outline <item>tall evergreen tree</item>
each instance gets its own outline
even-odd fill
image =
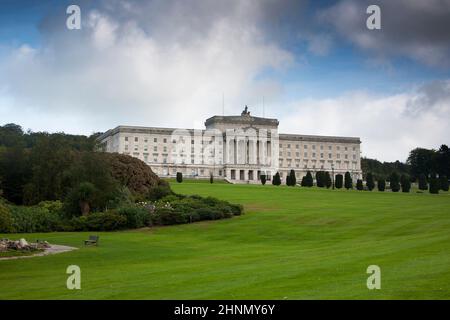
[[[289,175],[290,185],[291,186],[296,186],[296,175],[294,170],[292,168]]]
[[[306,177],[305,179],[307,188],[308,187],[313,187],[313,179],[312,175],[310,171],[307,171]]]
[[[443,175],[442,174],[439,178],[440,189],[444,191],[449,191],[449,184],[447,176]]]
[[[401,186],[402,192],[406,193],[410,192],[411,184],[410,177],[406,175],[402,175],[400,180],[401,182]]]
[[[434,174],[432,174],[429,180],[429,192],[433,194],[438,194],[440,188],[439,181]]]
[[[425,174],[421,173],[419,176],[418,181],[418,188],[421,190],[428,190],[428,185],[427,180]]]
[[[395,172],[393,172],[390,176],[390,187],[393,192],[398,192],[400,190],[399,175]]]
[[[291,186],[291,182],[290,177],[291,179],[290,175],[287,175],[286,178],[286,186]]]
[[[337,174],[335,178],[335,186],[337,189],[341,189],[343,186],[343,175],[341,174]]]
[[[384,178],[379,178],[377,182],[378,191],[382,192],[385,191],[386,183]]]
[[[183,177],[181,172],[177,172],[176,175],[176,180],[179,184],[180,183],[183,181]]]
[[[362,190],[364,189],[363,184],[363,183],[362,179],[357,179],[357,183],[356,186],[357,190],[363,191]]]
[[[264,185],[266,184],[267,179],[265,174],[261,174],[260,177],[261,184]]]
[[[345,174],[344,185],[347,190],[353,188],[353,184],[351,176],[349,172],[346,172]]]
[[[328,188],[329,189],[332,185],[332,180],[329,172],[327,171],[325,171],[325,184],[326,188]]]
[[[368,174],[367,172],[366,181],[366,185],[369,191],[372,191],[373,190],[375,186],[373,174],[370,171]]]
[[[281,185],[281,180],[279,172],[277,172],[274,176],[272,180],[272,184],[277,186]]]
[[[317,172],[316,173],[316,183],[317,187],[321,187],[321,188],[325,186],[324,172],[323,171],[319,171]]]

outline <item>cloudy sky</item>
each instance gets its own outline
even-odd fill
[[[26,129],[88,134],[109,129],[121,124],[127,125],[202,128],[205,118],[222,113],[223,96],[225,114],[239,114],[246,104],[254,116],[263,116],[263,102],[265,116],[280,119],[280,132],[361,137],[363,155],[385,161],[405,160],[409,150],[417,146],[437,149],[441,143],[450,144],[450,0],[320,1],[259,0],[195,1],[143,0],[65,1],[1,0],[0,5],[0,125],[13,122]],[[73,3],[81,7],[82,30],[67,30],[66,25],[66,7]],[[372,3],[381,7],[381,30],[367,30],[366,25],[366,9]]]

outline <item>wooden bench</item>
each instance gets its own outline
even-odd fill
[[[90,235],[88,240],[85,240],[84,243],[86,245],[94,245],[98,246],[99,238],[99,236],[94,235]]]

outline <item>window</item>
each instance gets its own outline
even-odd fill
[[[296,148],[297,149],[299,149],[299,145],[297,143]]]
[[[167,143],[167,139],[165,137],[163,140],[163,143]]]
[[[157,143],[157,138],[154,138],[154,143]]]
[[[125,146],[125,150],[128,150],[128,147],[130,146],[126,145]]]
[[[284,146],[281,144],[278,146],[281,148]]]
[[[356,155],[354,153],[353,158],[355,161],[356,159]]]
[[[323,150],[323,145],[320,145],[320,149]]]
[[[327,147],[329,148],[327,149],[332,150],[332,146],[331,145]]]
[[[304,145],[304,149],[307,149],[309,147],[306,145]]]
[[[328,155],[329,159],[333,158],[332,157],[332,154],[330,152]]]
[[[316,148],[316,146],[314,145],[312,145],[312,149],[315,150]]]
[[[298,152],[296,152],[296,157],[299,157],[300,155],[300,153]]]
[[[337,159],[340,159],[340,154],[337,154]]]
[[[135,142],[138,142],[138,137],[135,137],[134,141],[135,139]]]
[[[308,157],[308,153],[306,151],[304,154],[305,159],[306,158]]]
[[[336,149],[339,151],[340,150],[340,146],[336,146]]]
[[[163,152],[167,152],[167,147],[165,146],[164,145]]]
[[[346,151],[349,149],[346,147],[343,149]]]
[[[312,153],[312,157],[315,158],[316,157],[316,153]]]
[[[128,137],[125,137],[125,141],[128,141]]]
[[[290,157],[291,157],[291,152],[287,152],[287,156]]]
[[[323,158],[324,156],[323,152],[322,154],[321,152],[320,157]]]
[[[154,146],[153,151],[156,152],[157,150],[157,146]]]
[[[289,144],[287,144],[287,148],[290,148],[292,146]]]
[[[345,159],[348,159],[348,155],[346,153],[345,155]]]

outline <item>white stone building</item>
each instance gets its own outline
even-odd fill
[[[147,127],[119,126],[104,133],[98,138],[100,150],[131,155],[140,159],[149,165],[155,173],[162,177],[174,177],[178,171],[185,177],[208,179],[212,174],[215,179],[225,179],[233,183],[259,183],[260,174],[266,174],[269,180],[278,171],[283,181],[292,168],[296,173],[298,181],[310,170],[313,174],[321,170],[336,174],[343,174],[348,170],[354,179],[362,177],[360,157],[360,138],[354,137],[318,136],[294,134],[278,134],[278,119],[252,117],[246,108],[240,116],[214,116],[206,120],[204,130]]]

